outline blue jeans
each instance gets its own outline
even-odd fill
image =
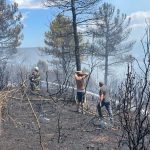
[[[110,102],[108,101],[103,100],[100,104],[100,101],[97,105],[98,114],[100,119],[103,119],[104,118],[102,112],[101,108],[102,108],[104,105],[107,111],[111,121],[112,121],[113,117],[112,119],[113,115],[112,117],[112,112],[110,104]]]

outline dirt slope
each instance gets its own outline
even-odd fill
[[[110,129],[99,129],[93,125],[93,116],[88,114],[83,114],[75,112],[75,105],[71,103],[61,102],[54,103],[52,99],[46,100],[44,99],[46,98],[30,96],[31,103],[40,123],[41,129],[41,134],[39,134],[39,129],[35,117],[31,108],[31,106],[27,100],[15,99],[9,101],[7,107],[2,126],[3,130],[2,134],[0,138],[0,150],[41,150],[42,148],[41,146],[42,144],[44,150],[114,150],[118,149],[118,131]],[[41,138],[41,144],[40,143],[40,136]]]

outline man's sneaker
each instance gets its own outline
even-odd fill
[[[78,112],[81,113],[82,112],[81,109],[78,109]]]
[[[100,120],[99,125],[100,128],[105,128],[107,124],[107,123],[102,120]]]
[[[114,123],[113,119],[110,119],[110,124],[113,128]]]
[[[86,114],[85,111],[82,111],[82,114]]]

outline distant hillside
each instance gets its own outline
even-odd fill
[[[21,64],[29,66],[34,66],[32,65],[38,64],[36,63],[40,60],[44,60],[46,61],[51,58],[49,57],[51,56],[47,56],[40,51],[39,52],[39,48],[37,47],[30,47],[28,48],[18,48],[17,53],[11,57],[10,62],[12,64]]]

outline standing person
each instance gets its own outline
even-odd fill
[[[83,71],[76,71],[75,73],[75,77],[77,88],[77,110],[79,113],[79,109],[81,106],[81,111],[83,114],[83,105],[85,98],[85,80],[84,82],[85,78],[89,75],[86,73],[81,72]]]
[[[111,126],[113,124],[112,109],[111,111],[110,99],[109,99],[107,87],[105,86],[103,82],[99,82],[99,88],[100,86],[99,95],[99,101],[97,107],[99,117],[100,121],[100,126],[103,127],[104,127],[103,115],[101,109],[104,105],[108,113],[110,120]]]
[[[29,77],[30,83],[31,91],[37,91],[41,88],[39,88],[40,84],[40,77],[39,68],[37,67],[35,67],[32,73]]]

